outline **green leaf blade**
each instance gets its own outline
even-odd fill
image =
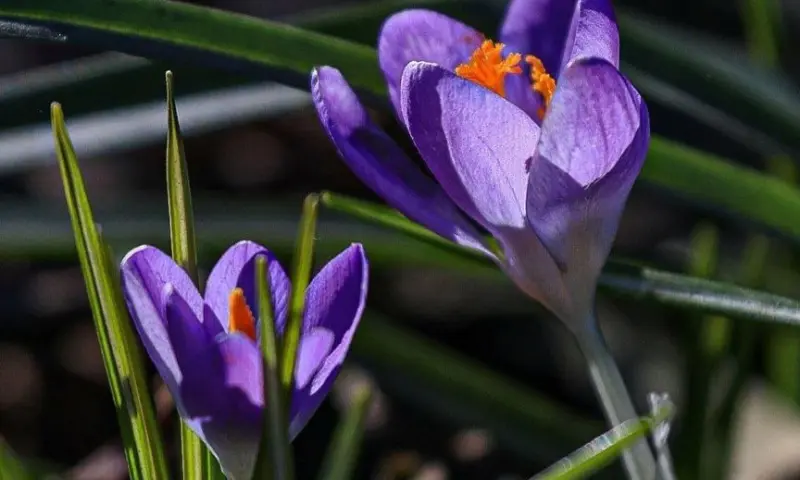
[[[319,200],[318,194],[310,194],[304,201],[292,271],[292,284],[290,301],[289,316],[282,342],[281,381],[288,396],[293,388],[293,377],[299,344],[305,305],[305,294],[309,283],[313,261],[313,255]]]
[[[281,358],[277,355],[279,344],[274,322],[274,314],[269,287],[269,275],[266,257],[260,256],[256,258],[255,282],[257,291],[258,321],[260,328],[260,345],[263,357],[263,366],[264,404],[270,406],[264,410],[264,422],[259,450],[253,480],[269,479],[286,480],[293,478],[292,457],[291,444],[288,437],[288,405],[284,405],[286,398],[292,398],[285,391],[280,379],[281,369]]]
[[[96,226],[72,145],[65,126],[63,113],[59,104],[53,103],[51,110],[52,122],[57,154],[80,261],[89,296],[102,353],[125,444],[130,473],[133,478],[167,478],[168,474],[162,441],[158,429],[154,409],[142,366],[137,342],[131,327],[118,285],[118,281],[106,246]]]
[[[626,447],[641,439],[670,419],[673,413],[672,403],[664,402],[652,415],[626,421],[595,439],[547,470],[535,476],[530,480],[568,480],[588,477],[588,476],[606,466],[623,453]]]
[[[353,394],[352,401],[339,425],[329,446],[321,471],[320,480],[347,480],[353,478],[353,472],[360,448],[364,432],[365,425],[371,402],[372,393],[369,385],[365,384],[358,387]]]

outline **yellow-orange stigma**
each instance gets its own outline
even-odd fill
[[[511,53],[503,59],[502,52],[504,44],[495,42],[486,39],[472,54],[469,61],[456,67],[454,72],[460,77],[470,80],[487,88],[502,96],[505,94],[504,85],[505,76],[509,74],[520,74],[523,70],[518,66],[522,56],[518,53]]]
[[[547,72],[542,61],[539,58],[532,55],[526,55],[525,60],[531,67],[530,76],[533,90],[541,95],[544,101],[544,107],[540,107],[538,111],[539,118],[543,120],[546,110],[548,109],[556,88],[556,82]]]
[[[228,322],[230,335],[236,332],[243,333],[255,341],[256,335],[255,320],[248,306],[242,288],[235,288],[229,296],[229,315]]]

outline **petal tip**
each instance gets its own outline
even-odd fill
[[[121,268],[125,269],[131,264],[138,260],[142,255],[145,255],[149,252],[156,252],[160,254],[164,254],[159,249],[153,246],[146,244],[134,248],[129,251],[123,258],[120,263]]]

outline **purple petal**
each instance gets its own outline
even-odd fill
[[[530,80],[529,73],[525,73],[521,75],[507,75],[505,82],[505,95],[506,99],[514,104],[522,110],[539,125],[541,122],[538,112],[541,107],[544,107],[544,102],[540,94],[534,91]],[[525,71],[529,68],[525,65],[521,65]]]
[[[183,376],[168,336],[166,329],[166,307],[163,294],[166,285],[170,284],[175,296],[180,297],[185,305],[184,313],[187,322],[191,319],[199,323],[200,314],[202,307],[202,299],[188,275],[169,256],[152,246],[141,246],[129,252],[121,262],[121,282],[126,303],[135,327],[150,358],[170,390],[176,393]]]
[[[189,423],[204,440],[215,455],[229,478],[240,479],[251,478],[262,430],[263,400],[262,357],[255,343],[244,335],[234,333],[208,348],[202,364],[205,369],[205,375],[198,375],[195,385],[184,385],[182,395],[187,405],[191,402],[191,409],[195,415]]]
[[[338,70],[330,67],[322,67],[313,71],[311,79],[313,98],[320,120],[342,157],[354,173],[374,191],[391,205],[412,220],[417,222],[441,236],[462,245],[486,252],[479,234],[468,222],[438,185],[411,161],[394,141],[374,124],[352,90]]]
[[[540,58],[549,72],[556,78],[560,76],[567,64],[575,59],[597,57],[605,60],[618,67],[619,59],[619,36],[613,9],[609,0],[513,0],[509,5],[500,35],[501,40],[511,48],[524,54],[531,54]]]
[[[253,242],[244,240],[237,243],[230,247],[220,258],[210,273],[205,289],[206,317],[212,316],[218,321],[224,331],[228,331],[228,324],[229,297],[234,288],[241,288],[251,310],[255,315],[257,311],[257,297],[255,287],[255,260],[258,255],[266,256],[269,275],[269,285],[277,331],[281,332],[286,321],[289,293],[291,288],[289,279],[277,260],[266,248]]]
[[[298,354],[295,373],[295,388],[302,390],[306,388],[314,375],[319,369],[333,347],[334,341],[334,334],[326,328],[322,327],[317,327],[303,333],[300,344]]]
[[[598,58],[574,62],[564,73],[542,128],[542,138],[531,168],[527,202],[529,221],[546,247],[564,269],[593,283],[610,249],[624,204],[643,163],[649,139],[649,121],[646,106],[634,88],[612,64]]]
[[[414,61],[423,61],[437,64],[449,70],[453,70],[460,64],[468,61],[472,54],[480,45],[484,39],[481,33],[458,21],[439,13],[422,9],[403,10],[393,15],[386,20],[379,35],[378,46],[378,56],[380,65],[386,79],[391,100],[398,115],[402,117],[400,102],[400,88],[403,71],[408,63]]]
[[[526,162],[533,156],[539,136],[539,128],[531,118],[511,103],[487,89],[464,79],[434,64],[413,62],[406,69],[403,78],[403,112],[413,141],[436,178],[453,201],[465,212],[495,235],[503,228],[522,228],[526,225],[524,203],[527,184]]]
[[[205,375],[205,369],[202,363],[206,352],[213,342],[214,337],[206,330],[187,304],[175,291],[170,283],[164,287],[162,296],[166,311],[166,330],[177,362],[183,376],[182,385],[186,383],[187,379]],[[191,412],[187,412],[188,416],[193,416]]]
[[[353,244],[328,263],[316,276],[307,289],[305,313],[303,321],[303,343],[298,362],[304,370],[314,370],[313,379],[298,379],[292,401],[290,431],[293,437],[303,428],[329,391],[341,367],[361,317],[366,300],[368,279],[368,263],[361,244]],[[326,341],[324,330],[331,334],[332,342]]]

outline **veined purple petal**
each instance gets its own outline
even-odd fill
[[[262,356],[255,343],[245,335],[235,334],[225,337],[208,348],[202,363],[206,369],[204,376],[198,376],[196,386],[192,386],[192,410],[196,415],[188,422],[206,442],[230,479],[251,479],[262,431],[263,399]],[[183,395],[186,402],[190,401],[190,385],[185,385]]]
[[[413,61],[404,72],[402,94],[403,112],[411,137],[429,168],[449,196],[460,208],[495,235],[502,228],[522,228],[526,225],[524,205],[527,182],[526,162],[533,156],[539,136],[539,128],[531,118],[511,103],[487,89],[434,64]]]
[[[154,247],[144,245],[131,251],[121,261],[121,279],[124,296],[135,327],[151,360],[171,391],[176,392],[183,376],[166,330],[166,307],[163,292],[166,285],[170,284],[175,296],[181,297],[187,307],[183,311],[187,317],[186,321],[192,320],[198,323],[202,309],[202,299],[188,275],[168,256]]]
[[[379,63],[387,82],[390,98],[399,117],[402,117],[400,102],[400,87],[403,70],[410,61],[423,61],[437,64],[449,70],[454,70],[456,66],[469,60],[471,55],[484,39],[481,33],[458,21],[437,12],[421,9],[408,9],[395,14],[388,18],[383,25],[378,40],[378,53]]]
[[[609,0],[513,0],[509,5],[501,28],[500,39],[515,51],[536,56],[542,60],[546,69],[557,79],[570,61],[580,58],[596,57],[604,59],[617,67],[619,62],[619,37],[613,9]]]
[[[649,122],[646,106],[634,88],[612,64],[600,59],[577,60],[564,73],[542,127],[542,135],[537,154],[531,165],[527,202],[527,214],[531,225],[550,252],[571,278],[582,278],[582,282],[593,285],[610,249],[624,204],[643,163],[649,138]]]
[[[313,98],[320,120],[342,157],[354,173],[374,191],[391,205],[412,220],[417,222],[441,236],[464,246],[488,253],[482,243],[480,235],[464,217],[436,182],[425,174],[411,161],[394,141],[374,124],[352,90],[338,70],[330,67],[322,67],[312,72],[311,81]]]
[[[293,395],[290,419],[290,432],[293,437],[303,428],[329,391],[341,367],[362,314],[366,300],[368,280],[368,263],[361,244],[353,244],[328,263],[315,277],[307,289],[301,348],[299,352],[298,365],[302,365],[303,378],[299,378]],[[326,341],[324,332],[329,332],[332,341]],[[310,380],[304,377],[313,375]]]
[[[220,258],[210,273],[205,290],[205,302],[210,312],[206,311],[206,319],[210,315],[220,323],[222,330],[227,331],[228,327],[229,296],[235,288],[241,288],[252,313],[257,313],[257,299],[255,287],[255,257],[262,254],[266,259],[269,278],[269,286],[273,309],[273,313],[276,323],[276,331],[282,332],[286,320],[289,294],[291,288],[289,279],[277,260],[266,248],[251,241],[240,241],[229,248]]]

